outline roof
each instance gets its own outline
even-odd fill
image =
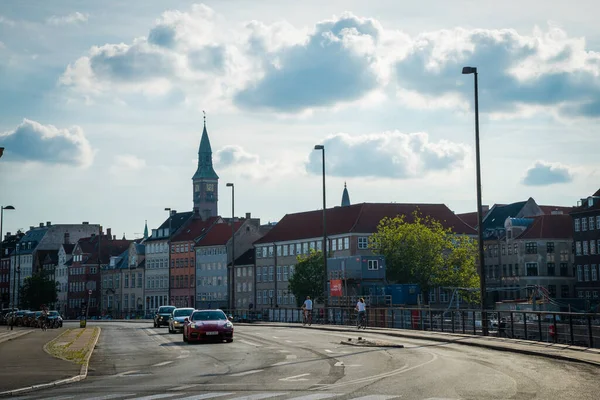
[[[145,245],[136,242],[134,246],[135,246],[135,248],[136,254],[141,255],[145,255]]]
[[[168,217],[159,227],[158,229],[168,229],[170,222],[171,226],[171,233],[176,232],[195,214],[191,211],[189,212],[175,213],[172,217]],[[145,241],[164,240],[169,236],[157,237],[151,236]]]
[[[512,217],[516,217],[523,208],[528,201],[523,201],[505,205],[495,205],[487,214],[483,222],[484,230],[491,229],[504,229],[504,224],[507,218]]]
[[[198,217],[189,220],[187,224],[180,229],[180,231],[170,240],[173,242],[191,241],[196,239],[204,235],[209,231],[210,227],[218,221],[220,217],[215,216],[204,220]]]
[[[477,230],[478,224],[477,212],[475,211],[476,212],[472,212],[456,214],[460,219],[464,221],[467,225]],[[489,209],[483,211],[483,213],[482,218],[486,218],[485,217],[489,211]]]
[[[19,242],[20,246],[18,253],[23,254],[32,253],[43,238],[47,232],[49,228],[47,227],[37,227],[26,232],[26,234],[21,238]],[[29,242],[33,243],[32,248],[24,248],[23,244]]]
[[[574,214],[584,213],[589,211],[593,211],[600,210],[600,189],[591,196],[585,197],[587,198],[582,199],[578,206],[572,208],[571,213]],[[592,198],[592,205],[590,206],[588,202]]]
[[[75,244],[70,244],[70,243],[68,244],[63,244],[62,246],[64,249],[66,255],[71,255],[73,251],[74,247],[75,249]]]
[[[341,205],[342,207],[349,206],[351,205],[349,197],[349,194],[347,189],[346,182],[344,184],[344,188],[342,196]]]
[[[214,170],[212,162],[212,151],[206,127],[206,123],[204,123],[204,126],[198,153],[198,167],[192,179],[210,179],[215,180],[220,179]]]
[[[599,189],[592,195],[595,196],[600,196],[600,189]]]
[[[543,215],[532,218],[533,222],[517,239],[573,239],[572,220],[569,214],[564,214],[562,215]]]
[[[197,242],[195,246],[206,246],[225,245],[231,239],[232,235],[232,229],[230,224],[226,223],[217,223],[212,226],[206,235]],[[243,224],[244,224],[245,220],[235,221],[235,231],[237,232]]]
[[[326,210],[327,235],[336,235],[350,233],[375,233],[379,222],[385,217],[394,217],[403,214],[408,222],[413,222],[412,213],[418,209],[424,216],[429,216],[441,222],[444,227],[450,228],[456,233],[461,234],[476,235],[476,231],[459,218],[445,204],[412,204],[390,203],[362,203],[343,207],[337,207]],[[255,244],[268,243],[320,237],[323,235],[323,210],[315,210],[301,213],[287,214],[264,236],[255,242]]]
[[[573,211],[575,207],[560,206],[546,205],[539,205],[539,208],[542,210],[544,214],[549,215],[557,211],[561,212],[564,214],[568,214],[572,211]]]
[[[106,235],[102,235],[101,240],[98,240],[98,236],[83,238],[78,241],[78,244],[81,248],[83,253],[89,257],[84,258],[83,264],[90,263],[96,263],[99,257],[101,263],[108,263],[111,256],[118,256],[128,249],[131,241],[127,240],[112,240]],[[98,246],[100,243],[100,258],[98,255]]]
[[[236,266],[247,265],[254,265],[255,261],[255,252],[254,248],[250,248],[245,252],[243,254],[236,258],[235,263]],[[232,265],[229,261],[228,266]]]

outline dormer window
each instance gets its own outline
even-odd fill
[[[594,205],[594,201],[593,197],[589,197],[588,200],[588,207],[592,207]]]

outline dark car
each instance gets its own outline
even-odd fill
[[[210,340],[214,340],[232,342],[234,328],[232,323],[222,310],[198,310],[193,312],[189,318],[186,318],[183,333],[183,338],[184,342],[188,342]]]
[[[54,310],[48,312],[48,318],[49,326],[53,328],[59,328],[63,326],[63,320],[61,316],[58,311]]]
[[[154,317],[154,327],[156,328],[162,326],[169,326],[169,322],[172,312],[177,308],[174,306],[161,306],[158,310]]]

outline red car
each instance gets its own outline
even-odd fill
[[[197,310],[192,313],[190,317],[184,320],[183,337],[184,342],[189,342],[209,340],[214,340],[232,342],[234,328],[232,323],[227,317],[223,311],[219,310]]]

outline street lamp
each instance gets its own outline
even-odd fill
[[[14,206],[10,205],[6,206],[0,206],[0,264],[3,257],[2,249],[3,235],[3,212],[5,209],[8,210],[15,210]],[[2,152],[4,148],[0,148],[0,158],[2,154]],[[10,281],[10,267],[9,269],[9,283]]]
[[[168,256],[168,304],[172,304],[171,291],[171,242],[170,238],[171,240],[172,231],[171,233],[172,225],[172,215],[171,208],[167,207],[163,209],[168,212],[169,218],[168,217],[169,225],[169,238],[167,242]]]
[[[322,150],[322,168],[323,190],[323,250],[322,248],[325,273],[327,276],[327,242],[326,219],[326,192],[325,169],[325,149],[324,145],[315,145],[314,150]],[[325,306],[327,306],[327,277],[324,284],[324,298]]]
[[[229,306],[230,310],[235,309],[235,273],[234,269],[235,265],[235,231],[234,218],[235,214],[234,203],[235,198],[234,185],[233,183],[227,183],[225,187],[231,187],[232,195],[232,217],[231,221],[232,233],[231,259],[230,280],[231,295],[230,296],[230,304]]]
[[[5,148],[4,147],[0,147],[0,159],[2,156]]]
[[[482,196],[481,189],[481,166],[480,155],[479,132],[478,90],[478,73],[476,67],[463,67],[462,74],[474,74],[474,93],[475,115],[475,135],[476,157],[476,169],[477,191],[477,208],[478,230],[478,247],[479,253],[480,275],[482,333],[484,336],[488,336],[488,331],[486,307],[485,301],[486,297],[486,285],[484,253],[483,232]]]

